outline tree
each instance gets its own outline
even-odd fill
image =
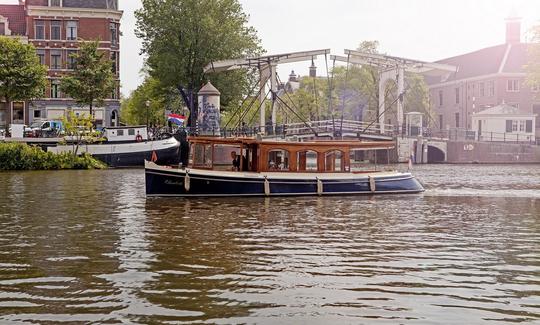
[[[94,119],[91,115],[85,116],[87,115],[77,116],[73,111],[69,111],[67,118],[63,116],[62,121],[63,125],[67,139],[69,139],[72,145],[72,151],[73,156],[77,156],[79,149],[80,145],[84,143],[92,143],[98,141],[100,135],[93,127],[94,123]]]
[[[46,79],[47,71],[45,66],[41,65],[39,59],[36,54],[35,49],[32,45],[23,44],[18,40],[11,38],[0,36],[0,98],[4,98],[8,106],[13,101],[21,101],[30,100],[42,96],[46,85]]]
[[[529,47],[528,52],[528,63],[526,67],[527,72],[528,76],[528,83],[532,86],[540,87],[540,25],[534,26],[531,31],[533,36],[532,41]]]
[[[165,109],[182,114],[181,100],[177,94],[175,94],[174,89],[163,87],[159,81],[149,76],[139,87],[130,94],[130,96],[122,101],[122,116],[123,120],[132,125],[165,125]]]
[[[143,54],[147,54],[146,63],[151,77],[158,79],[163,86],[176,88],[182,95],[187,107],[195,108],[196,97],[194,92],[199,89],[206,80],[202,69],[208,64],[214,61],[255,55],[261,52],[255,29],[247,26],[248,18],[238,0],[143,0],[141,9],[136,12],[137,23],[136,34],[143,42]],[[211,75],[212,82],[222,93],[221,101],[223,110],[237,106],[249,88],[250,83],[254,81],[251,75],[244,69]]]
[[[115,79],[115,75],[112,70],[112,62],[105,52],[98,51],[99,41],[83,42],[78,53],[71,54],[76,63],[72,74],[64,76],[61,81],[60,87],[65,94],[72,98],[81,106],[88,106],[90,116],[92,116],[94,105],[102,106],[105,99],[110,98],[117,85]]]

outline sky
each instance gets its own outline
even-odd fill
[[[363,40],[379,40],[381,52],[391,55],[426,61],[434,61],[505,42],[505,18],[514,13],[522,18],[522,38],[528,38],[527,31],[535,24],[540,23],[540,0],[239,0],[250,17],[249,24],[257,29],[259,38],[268,54],[272,54],[330,48],[333,54],[343,55],[344,49],[355,49]],[[127,95],[143,82],[144,77],[140,72],[145,60],[140,54],[141,43],[134,34],[135,22],[134,11],[141,7],[141,0],[119,0],[120,9],[124,11],[121,29],[121,78],[123,95]],[[285,80],[293,68],[297,74],[307,75],[310,62],[281,65],[277,69],[281,79]],[[318,74],[326,75],[324,59],[320,59],[315,63],[319,67]],[[16,3],[16,0],[0,0],[0,3]]]

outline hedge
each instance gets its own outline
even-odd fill
[[[0,171],[15,170],[49,170],[72,169],[103,169],[107,167],[104,163],[94,158],[90,154],[85,154],[78,156],[68,153],[55,154],[50,152],[46,152],[37,147],[19,143],[0,143]]]

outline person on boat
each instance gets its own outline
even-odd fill
[[[180,148],[179,152],[180,156],[180,164],[181,168],[185,169],[188,165],[189,161],[189,153],[190,147],[189,143],[187,139],[187,132],[183,129],[179,129],[177,133],[178,139],[180,143]]]
[[[249,170],[248,166],[248,162],[245,156],[237,154],[235,150],[231,152],[232,163],[233,167],[232,168],[233,171],[240,171],[241,166],[242,167],[242,171],[247,171]],[[241,163],[242,160],[242,165]]]

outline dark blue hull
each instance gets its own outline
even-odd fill
[[[96,154],[92,156],[102,161],[111,167],[139,167],[144,166],[145,159],[150,162],[155,151],[156,163],[162,165],[171,165],[179,163],[179,147],[175,147],[159,150],[124,153]]]
[[[392,175],[373,176],[370,180],[368,176],[358,175],[341,179],[316,179],[312,176],[304,179],[296,177],[287,178],[282,176],[274,179],[270,174],[266,178],[259,174],[253,173],[253,175],[243,174],[239,178],[230,175],[222,176],[205,173],[200,174],[193,170],[189,173],[187,178],[184,170],[160,168],[146,168],[145,171],[147,196],[183,196],[187,197],[194,196],[200,197],[211,196],[293,196],[316,195],[345,195],[399,193],[418,193],[424,191],[423,186],[410,174],[396,173]]]

